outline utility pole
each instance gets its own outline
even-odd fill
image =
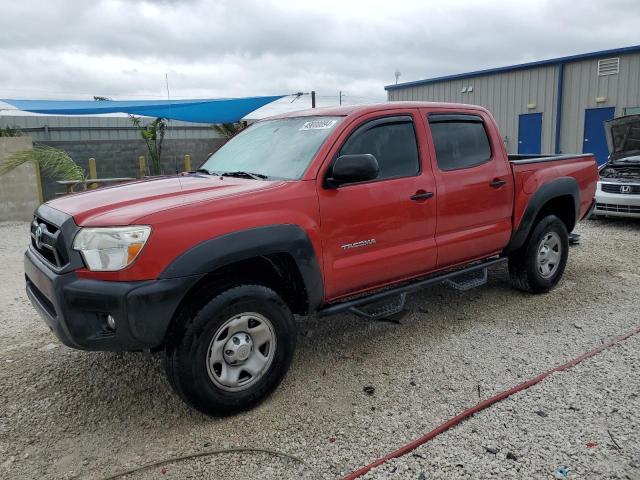
[[[339,91],[339,105],[342,105],[342,100],[343,92],[341,91]]]
[[[316,108],[316,93],[315,91],[311,91],[311,104],[312,108]]]

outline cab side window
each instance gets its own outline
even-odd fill
[[[377,160],[379,165],[378,180],[416,175],[420,170],[419,156],[415,132],[411,117],[403,116],[376,120],[366,123],[360,127],[349,137],[340,150],[339,155],[358,154],[373,154]]]
[[[473,115],[449,115],[429,114],[429,124],[435,148],[438,167],[445,171],[468,168],[480,165],[490,160],[492,155],[489,140],[481,117]]]

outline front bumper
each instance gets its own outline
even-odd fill
[[[640,218],[640,195],[636,194],[631,194],[611,193],[603,191],[599,181],[596,193],[596,206],[594,212],[595,215],[600,215],[617,217],[636,218]]]
[[[132,282],[118,282],[81,279],[73,272],[57,274],[44,263],[31,245],[25,253],[24,262],[27,295],[48,326],[66,346],[86,350],[129,351],[153,349],[162,345],[170,322],[180,302],[188,291],[202,276]],[[108,315],[115,317],[116,325],[114,330],[108,328],[106,321]]]

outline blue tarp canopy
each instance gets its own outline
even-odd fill
[[[236,122],[251,112],[284,96],[268,96],[224,99],[163,100],[108,101],[72,100],[24,100],[4,99],[0,100],[15,107],[20,110],[36,113],[63,115],[90,115],[112,113],[122,113],[179,120],[190,122],[219,124]]]

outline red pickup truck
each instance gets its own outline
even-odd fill
[[[508,156],[494,120],[486,109],[469,104],[402,103],[318,109],[278,116],[257,123],[233,137],[196,171],[81,193],[47,202],[38,208],[31,226],[31,243],[25,255],[26,288],[31,301],[61,341],[71,347],[89,350],[165,350],[166,371],[174,389],[188,404],[209,415],[225,415],[252,407],[277,387],[290,366],[297,336],[293,314],[351,312],[371,320],[387,318],[402,311],[407,292],[442,281],[464,290],[484,282],[488,267],[506,261],[515,287],[534,293],[549,292],[562,277],[568,254],[568,234],[592,209],[598,173],[593,155]]]

